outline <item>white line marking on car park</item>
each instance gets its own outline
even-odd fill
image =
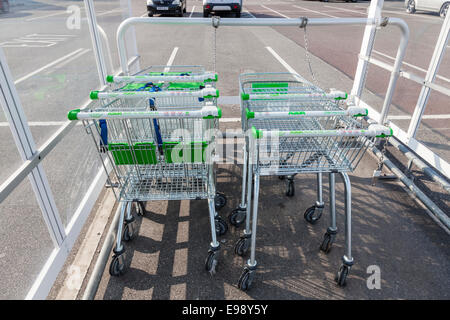
[[[68,13],[65,11],[61,11],[63,12],[59,12],[46,15],[36,17],[27,19],[24,20],[27,21],[27,22],[36,20],[45,18],[54,16]]]
[[[249,12],[247,8],[246,10],[247,11],[243,12],[249,15],[253,18],[257,18],[251,13],[250,14],[250,10]]]
[[[64,42],[70,37],[76,37],[73,35],[62,35],[56,34],[52,35],[46,34],[47,35],[39,34],[28,34],[28,35],[10,40],[5,42],[1,42],[0,45],[2,47],[14,48],[21,47],[21,48],[26,47],[31,47],[33,48],[38,47],[49,47],[55,45],[59,42]]]
[[[61,126],[65,124],[66,124],[67,121],[34,121],[28,122],[28,124],[30,127],[37,126],[35,127],[48,126]],[[9,122],[0,122],[0,127],[9,127]],[[76,125],[82,125],[82,122],[77,122]]]
[[[84,50],[86,50],[84,48],[80,48],[68,54],[44,66],[20,78],[15,81],[14,84],[16,85],[25,80],[48,68],[49,68],[59,63],[64,61],[69,58],[79,53]]]
[[[366,16],[367,14],[367,13],[359,11],[353,10],[337,7],[324,5],[324,7],[326,7],[336,9],[338,10],[351,12],[360,14]]]
[[[193,6],[189,16],[189,18],[191,18],[194,12],[195,6]]]
[[[121,8],[117,8],[107,11],[97,14],[97,18],[99,16],[101,16],[113,13],[117,13],[121,11],[123,9]]]
[[[275,13],[281,16],[289,19],[290,17],[287,16],[281,13],[270,8],[265,6],[266,5],[261,5],[262,7]]]
[[[403,61],[403,64],[420,71],[425,73],[428,71],[424,69],[414,65],[407,62]],[[395,58],[383,53],[373,49],[372,51],[377,54],[395,61]],[[436,77],[447,82],[450,82],[450,79],[447,78],[439,75],[436,75]]]
[[[167,63],[167,68],[164,69],[164,72],[168,72],[170,69],[169,67],[172,66],[174,60],[179,48],[178,47],[174,47],[174,48],[171,54]]]
[[[60,68],[68,64],[74,60],[91,51],[91,49],[86,49],[75,55],[76,56],[71,57],[65,61],[58,65],[58,68]]]
[[[295,5],[292,6],[306,11],[307,11],[323,15],[333,18],[337,18],[339,17],[335,16],[325,13],[309,9]]]

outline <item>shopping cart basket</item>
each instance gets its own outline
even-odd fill
[[[245,133],[250,128],[249,122],[252,118],[247,116],[248,112],[256,111],[261,112],[291,112],[316,111],[341,112],[342,108],[339,102],[347,98],[347,93],[336,90],[332,90],[328,93],[315,86],[297,74],[287,73],[250,73],[240,75],[241,111],[241,118],[242,128]],[[241,197],[241,202],[237,208],[233,210],[229,216],[230,223],[235,226],[239,226],[245,221],[248,214],[246,200],[246,191],[248,152],[248,139],[246,136],[243,148],[244,158]],[[311,223],[317,222],[321,215],[324,205],[322,198],[322,172],[317,172],[317,200],[315,204],[306,210],[304,215],[306,220]],[[288,175],[286,195],[290,197],[294,195],[294,174]],[[353,110],[355,114],[366,113],[366,109],[358,108]],[[249,227],[248,222],[245,229],[248,233]],[[279,178],[284,179],[285,175],[280,175]]]
[[[92,136],[95,143],[99,148],[100,158],[109,177],[109,183],[118,187],[117,198],[122,204],[114,254],[110,267],[110,274],[114,276],[121,275],[125,269],[123,254],[126,250],[121,240],[128,241],[134,236],[134,218],[131,213],[131,203],[136,202],[159,200],[208,199],[210,221],[212,240],[206,261],[206,269],[214,274],[218,258],[219,243],[216,238],[218,220],[214,204],[214,198],[216,194],[213,164],[215,152],[215,131],[222,111],[212,104],[206,104],[200,109],[183,111],[179,110],[148,110],[148,98],[133,99],[133,105],[128,99],[117,98],[107,103],[99,101],[88,110],[72,110],[67,117],[71,120],[82,120],[86,129]],[[102,121],[107,127],[107,135],[102,132]],[[162,149],[158,148],[159,138],[162,138]],[[155,125],[154,119],[158,120],[158,130]],[[108,168],[112,167],[110,175]]]
[[[92,91],[90,95],[91,99],[95,99],[103,100],[108,102],[112,99],[121,97],[121,107],[127,109],[136,109],[135,99],[146,98],[148,103],[139,107],[149,110],[159,110],[163,109],[178,110],[191,110],[200,109],[209,104],[217,105],[217,99],[219,95],[219,91],[214,88],[218,79],[217,73],[205,71],[204,67],[198,66],[152,66],[131,76],[107,76],[107,82],[110,83],[108,90],[102,92],[98,91]],[[216,209],[220,209],[226,205],[227,199],[223,193],[217,192],[215,199],[215,203]],[[161,150],[161,139],[158,133],[158,119],[153,119],[157,136],[159,141],[158,146]],[[226,227],[226,223],[222,220],[220,225]],[[222,232],[226,233],[226,229],[221,227]]]
[[[255,251],[258,208],[259,184],[260,176],[274,175],[283,176],[292,176],[298,173],[330,173],[330,210],[331,222],[321,246],[322,251],[329,252],[337,231],[335,207],[335,173],[339,173],[343,178],[345,186],[346,236],[346,251],[337,278],[338,284],[344,285],[349,271],[353,263],[351,251],[351,187],[347,172],[355,169],[371,142],[377,137],[386,137],[393,134],[389,128],[379,125],[367,125],[357,118],[367,114],[367,110],[353,106],[346,109],[336,101],[347,96],[334,90],[328,94],[305,83],[287,83],[278,81],[279,77],[265,74],[256,76],[258,85],[249,85],[251,91],[242,93],[243,126],[246,130],[247,162],[247,201],[246,205],[247,221],[244,236],[236,243],[235,252],[240,255],[244,255],[250,247],[251,254],[237,285],[243,290],[249,289],[253,280],[256,268]],[[253,207],[250,231],[250,218],[251,204]],[[246,88],[242,79],[245,75],[241,79],[241,89]],[[252,200],[252,184],[253,186],[253,203]],[[295,78],[300,76],[290,75]],[[256,75],[250,75],[254,79]]]

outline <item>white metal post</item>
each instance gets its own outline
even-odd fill
[[[364,58],[371,55],[374,43],[376,31],[376,25],[368,23],[365,29],[360,51],[358,63],[351,92],[351,96],[354,97],[354,101],[357,106],[362,94],[362,92],[365,86],[368,63],[367,59]],[[374,19],[381,20],[381,12],[384,4],[384,0],[372,0],[368,12],[368,19]]]
[[[135,28],[131,27],[128,31],[126,37],[127,35],[128,56],[132,57],[139,57],[137,45]],[[121,0],[121,6],[125,13],[124,17],[128,18],[133,17],[132,11],[131,2],[130,0]],[[140,68],[139,59],[136,59],[134,63],[130,65],[130,74],[134,74],[140,71],[141,69]],[[125,72],[125,70],[121,71]]]
[[[0,103],[2,106],[13,136],[21,157],[24,162],[32,158],[36,151],[35,143],[30,130],[11,74],[4,53],[0,47]],[[66,236],[65,231],[44,171],[41,164],[38,164],[29,174],[30,181],[43,215],[46,224],[55,247],[59,247]]]
[[[98,31],[94,5],[92,0],[84,0],[88,23],[91,36],[92,43],[94,50],[100,83],[100,85],[106,85],[107,69],[103,52],[103,49],[99,31]]]
[[[442,26],[430,63],[427,73],[425,77],[424,81],[408,130],[407,135],[408,139],[415,137],[428,101],[431,89],[430,86],[434,81],[446,49],[450,34],[450,13],[447,14]]]

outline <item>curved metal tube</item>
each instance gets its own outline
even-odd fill
[[[125,76],[129,74],[125,45],[125,34],[129,27],[139,24],[160,24],[183,25],[208,25],[212,26],[212,18],[170,18],[160,17],[156,18],[142,17],[133,17],[125,20],[120,24],[117,33],[117,41],[121,66]],[[278,18],[229,18],[220,20],[220,25],[225,26],[296,26],[300,27],[306,19],[301,17],[292,19]],[[363,18],[308,18],[307,26],[314,26],[339,25],[355,25],[380,24],[382,20]],[[402,40],[397,58],[403,58],[409,36],[409,30],[407,25],[402,19],[396,18],[389,18],[388,23],[398,26],[402,32]],[[401,65],[401,61],[396,61],[396,65]],[[392,83],[395,85],[395,81]]]

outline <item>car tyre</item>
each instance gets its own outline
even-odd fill
[[[406,8],[406,12],[412,14],[416,12],[416,7],[415,0],[409,0]]]
[[[448,10],[450,6],[450,2],[445,2],[447,3],[444,3],[440,10],[439,14],[441,18],[445,19],[446,15],[448,12]]]

